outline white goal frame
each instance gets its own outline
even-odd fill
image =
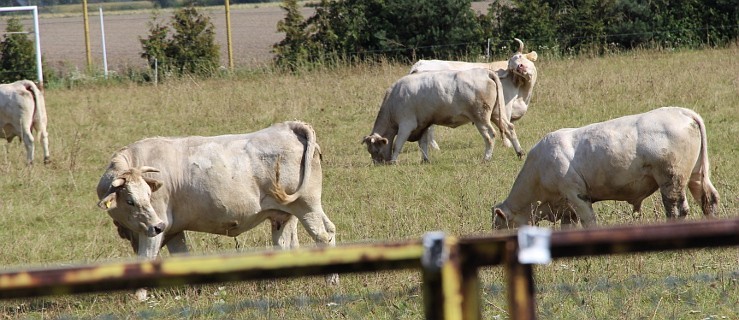
[[[37,80],[40,86],[43,87],[43,75],[41,57],[41,48],[39,30],[39,26],[38,11],[37,6],[20,6],[16,7],[0,7],[0,12],[19,11],[33,11],[34,27],[35,40],[34,42],[36,59],[37,73]]]

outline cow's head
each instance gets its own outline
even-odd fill
[[[377,133],[372,134],[364,137],[362,143],[367,145],[367,149],[371,156],[373,161],[375,164],[386,163],[390,160],[391,156],[391,148],[389,144],[389,140],[381,136]]]
[[[510,211],[504,203],[500,203],[495,205],[492,209],[492,221],[493,229],[496,230],[514,228],[516,228],[518,225]]]
[[[519,48],[517,52],[508,60],[508,71],[513,73],[524,78],[529,82],[535,82],[537,77],[537,71],[535,66],[533,62],[537,61],[538,55],[534,50],[528,53],[523,54],[523,43],[520,39],[514,38],[519,44]]]
[[[527,225],[530,221],[527,216],[523,215],[518,215],[512,212],[510,208],[504,202],[496,204],[492,209],[493,215],[493,230],[509,229],[513,229],[523,225]]]
[[[145,172],[160,172],[157,169],[145,166],[140,168],[134,168],[123,172],[114,178],[106,193],[102,196],[98,204],[100,208],[108,211],[112,218],[123,226],[135,232],[142,233],[150,237],[153,237],[163,232],[166,226],[164,222],[159,218],[151,203],[151,194],[156,191],[162,186],[162,182],[142,176]]]

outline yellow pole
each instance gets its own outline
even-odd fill
[[[229,65],[229,70],[233,70],[234,64],[233,60],[232,43],[231,29],[230,14],[230,2],[229,0],[225,0],[226,25],[227,35],[227,45]]]
[[[86,54],[87,68],[90,69],[92,65],[90,41],[89,36],[88,12],[87,5],[87,0],[83,0],[82,2],[83,6],[83,13],[84,29],[84,33],[86,49]]]

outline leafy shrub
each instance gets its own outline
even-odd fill
[[[646,2],[637,0],[497,0],[492,2],[486,14],[476,16],[469,0],[323,0],[317,4],[315,14],[305,20],[298,16],[295,1],[285,0],[283,6],[287,13],[277,30],[286,33],[286,38],[274,46],[277,66],[294,66],[307,63],[312,64],[336,61],[369,61],[387,58],[394,60],[414,60],[420,58],[462,58],[481,54],[488,38],[493,50],[509,44],[514,37],[525,40],[527,46],[547,54],[601,54],[618,50],[645,47],[694,48],[706,45],[725,45],[739,38],[739,10],[734,1],[726,0],[701,1],[697,0],[658,0]]]
[[[23,79],[30,79],[32,80],[36,78],[36,65],[34,45],[33,42],[24,31],[20,20],[15,17],[11,17],[7,22],[6,31],[4,38],[0,44],[0,83],[7,83]]]
[[[174,75],[193,74],[204,76],[212,75],[219,65],[220,57],[219,47],[215,41],[215,34],[214,27],[209,17],[201,14],[192,5],[176,10],[171,20],[171,27],[174,31],[170,36],[170,28],[159,23],[156,14],[149,23],[149,36],[145,38],[139,38],[143,50],[141,57],[146,59],[152,69],[157,68],[159,77],[172,74]]]
[[[646,2],[635,0],[612,0],[608,1],[586,0],[575,1],[563,0],[515,0],[509,1],[497,0],[491,6],[487,16],[499,18],[498,24],[491,24],[491,30],[510,37],[516,35],[520,38],[529,39],[533,46],[556,48],[562,52],[572,52],[595,51],[601,53],[611,47],[630,49],[642,47],[695,48],[704,45],[724,45],[736,40],[739,35],[739,9],[734,2],[726,0],[705,1],[691,0],[659,0]]]
[[[316,13],[305,21],[298,21],[294,15],[297,10],[293,1],[284,1],[283,6],[289,15],[280,23],[281,31],[286,32],[286,39],[274,47],[279,57],[275,60],[280,66],[307,62],[314,63],[325,63],[338,60],[379,60],[387,58],[394,60],[410,60],[419,57],[453,57],[471,52],[482,53],[482,31],[469,0],[348,0],[340,1],[322,0],[316,7]],[[298,46],[298,39],[305,42]]]
[[[273,45],[272,52],[275,54],[274,59],[276,65],[292,70],[297,69],[297,64],[309,60],[309,51],[307,47],[308,34],[305,30],[305,22],[298,9],[297,0],[285,0],[280,6],[286,13],[285,18],[277,23],[277,31],[285,33],[285,38],[280,42]]]

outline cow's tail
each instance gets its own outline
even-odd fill
[[[496,98],[496,102],[493,108],[492,116],[494,121],[500,132],[501,138],[506,146],[511,146],[511,144],[507,137],[509,129],[509,122],[506,117],[507,113],[505,111],[505,103],[502,84],[500,79],[495,71],[489,70],[488,71],[489,78],[495,82],[497,91]]]
[[[277,158],[275,166],[275,178],[272,182],[272,188],[271,192],[278,201],[283,204],[291,203],[298,199],[303,194],[305,189],[312,174],[312,160],[316,150],[320,154],[320,148],[317,143],[315,132],[311,126],[302,122],[293,121],[288,123],[290,129],[296,134],[306,139],[306,145],[303,156],[300,180],[299,185],[295,193],[291,194],[287,194],[283,187],[279,184],[280,176],[280,166],[281,158]]]
[[[699,157],[695,167],[700,175],[701,200],[701,207],[705,215],[715,215],[718,207],[719,195],[717,191],[710,180],[710,167],[707,149],[707,134],[704,122],[701,116],[697,113],[689,109],[688,116],[690,116],[699,127],[701,139],[701,144]]]
[[[21,82],[25,89],[25,90],[29,92],[33,98],[34,104],[33,124],[32,128],[39,130],[38,126],[42,125],[45,121],[46,117],[45,101],[43,96],[41,92],[34,82],[27,80],[22,80]]]

